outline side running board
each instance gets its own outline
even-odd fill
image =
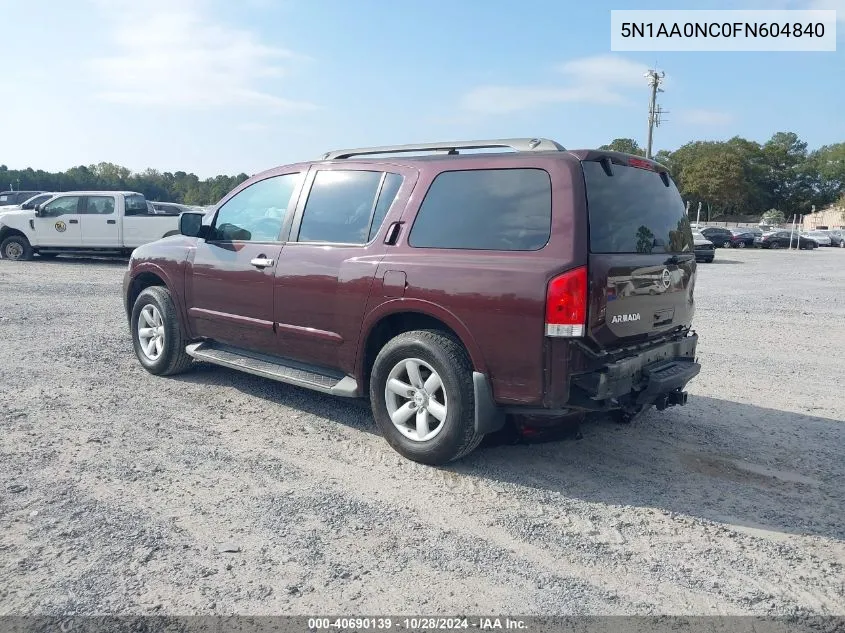
[[[307,388],[336,396],[356,397],[358,388],[356,379],[338,372],[332,372],[296,362],[207,342],[192,343],[186,347],[186,353],[195,359],[234,369],[273,380]]]

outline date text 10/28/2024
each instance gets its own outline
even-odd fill
[[[349,630],[364,631],[368,630],[377,631],[384,631],[394,629],[416,631],[453,630],[474,629],[484,631],[509,630],[527,630],[527,624],[523,619],[504,617],[478,617],[474,618],[458,617],[401,617],[397,618],[381,617],[316,617],[308,619],[307,628],[311,631],[338,631]]]

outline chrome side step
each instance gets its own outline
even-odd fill
[[[358,388],[355,378],[338,373],[324,373],[320,370],[306,365],[265,355],[223,346],[208,342],[192,343],[186,347],[186,353],[195,359],[241,371],[273,380],[307,388],[336,396],[356,397]]]

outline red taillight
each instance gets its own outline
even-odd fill
[[[628,159],[628,166],[655,171],[654,165],[649,161],[642,159],[632,157]]]
[[[554,337],[579,337],[584,335],[587,311],[587,267],[580,267],[567,272],[554,278],[549,282],[547,290],[545,327],[547,336]]]

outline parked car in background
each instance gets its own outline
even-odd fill
[[[798,246],[799,248],[807,250],[817,248],[818,244],[813,239],[801,237],[798,233],[793,233],[787,230],[781,230],[777,231],[772,231],[764,233],[760,238],[755,238],[755,245],[764,248],[771,248],[773,249],[786,248]]]
[[[229,193],[216,208],[210,226],[201,212],[181,215],[181,236],[136,248],[124,279],[124,305],[135,354],[146,371],[160,376],[185,372],[193,358],[337,396],[368,397],[376,423],[388,443],[405,457],[428,464],[442,464],[470,453],[489,432],[501,429],[507,413],[555,416],[606,409],[628,419],[654,404],[658,409],[686,403],[685,385],[700,372],[695,357],[698,336],[691,330],[697,265],[682,199],[666,168],[642,157],[604,150],[568,150],[546,139],[505,139],[333,151],[318,160],[283,166],[255,175]],[[458,149],[505,148],[517,151],[458,154]],[[382,154],[449,152],[438,155],[382,158]],[[631,284],[639,293],[628,295],[617,291]]]
[[[31,197],[19,205],[19,208],[23,210],[34,210],[35,207],[40,204],[47,201],[57,194],[49,192],[44,192]]]
[[[692,231],[694,242],[694,249],[696,261],[711,263],[714,259],[715,253],[715,245],[696,229]]]
[[[25,202],[34,196],[46,192],[38,191],[4,191],[0,193],[0,207],[11,206],[16,206]]]
[[[714,244],[715,247],[723,247],[732,239],[733,235],[729,229],[722,227],[707,227],[700,229],[700,233]]]
[[[755,235],[751,232],[742,228],[738,228],[736,229],[730,229],[731,235],[730,239],[724,243],[725,247],[739,248],[754,247]]]
[[[193,212],[197,210],[197,208],[192,206],[169,202],[160,202],[152,201],[151,204],[155,210],[155,213],[165,215],[178,215],[185,212]]]
[[[802,239],[809,238],[816,242],[821,247],[827,247],[832,246],[832,241],[827,231],[819,230],[812,231],[801,233]]]
[[[135,192],[93,191],[60,192],[31,210],[15,209],[7,211],[0,209],[0,257],[5,259],[26,260],[37,254],[43,257],[49,257],[64,253],[128,255],[135,247],[179,232],[179,217],[152,214],[143,195]]]
[[[831,230],[826,231],[831,241],[831,245],[836,247],[845,248],[845,230],[835,229]]]

